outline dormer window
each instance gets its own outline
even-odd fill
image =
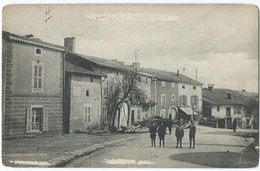
[[[229,92],[227,96],[228,99],[232,99],[232,96]]]
[[[42,56],[42,49],[40,48],[36,48],[35,51],[35,55],[38,56]]]

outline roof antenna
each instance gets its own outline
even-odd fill
[[[135,63],[137,63],[137,50],[135,50]]]

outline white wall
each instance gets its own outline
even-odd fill
[[[192,107],[190,103],[191,103],[191,96],[198,96],[198,110],[201,111],[202,111],[202,86],[196,85],[196,89],[193,89],[193,86],[195,85],[190,84],[178,83],[178,98],[179,100],[179,96],[186,95],[187,97],[187,105],[190,106],[191,109]],[[185,85],[185,89],[182,88],[183,85]]]

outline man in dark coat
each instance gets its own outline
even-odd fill
[[[176,148],[178,148],[180,142],[180,148],[182,148],[182,139],[184,135],[184,131],[182,127],[181,123],[179,123],[176,129],[175,134],[175,135],[177,139],[177,144]]]
[[[236,132],[237,123],[236,118],[234,118],[233,123],[233,132]]]
[[[169,118],[167,125],[169,132],[170,135],[172,131],[172,122]]]
[[[164,142],[166,131],[166,127],[164,126],[164,122],[161,122],[161,124],[158,129],[159,143],[161,148],[161,140],[163,143],[163,147],[165,147],[165,140]]]
[[[188,129],[189,127],[189,135],[190,147],[188,148],[192,148],[192,141],[193,143],[193,150],[195,147],[195,140],[196,128],[194,124],[194,121],[191,121],[191,124],[187,127],[185,128]]]
[[[155,122],[153,122],[152,125],[149,130],[150,134],[151,142],[151,147],[154,147],[152,146],[156,147],[155,143],[157,128]]]

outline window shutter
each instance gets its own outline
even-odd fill
[[[179,99],[179,105],[182,106],[183,104],[183,96],[180,96]]]
[[[44,108],[43,117],[43,131],[48,131],[48,109],[46,108]]]
[[[31,108],[26,108],[26,132],[30,132],[32,129],[32,115]]]

